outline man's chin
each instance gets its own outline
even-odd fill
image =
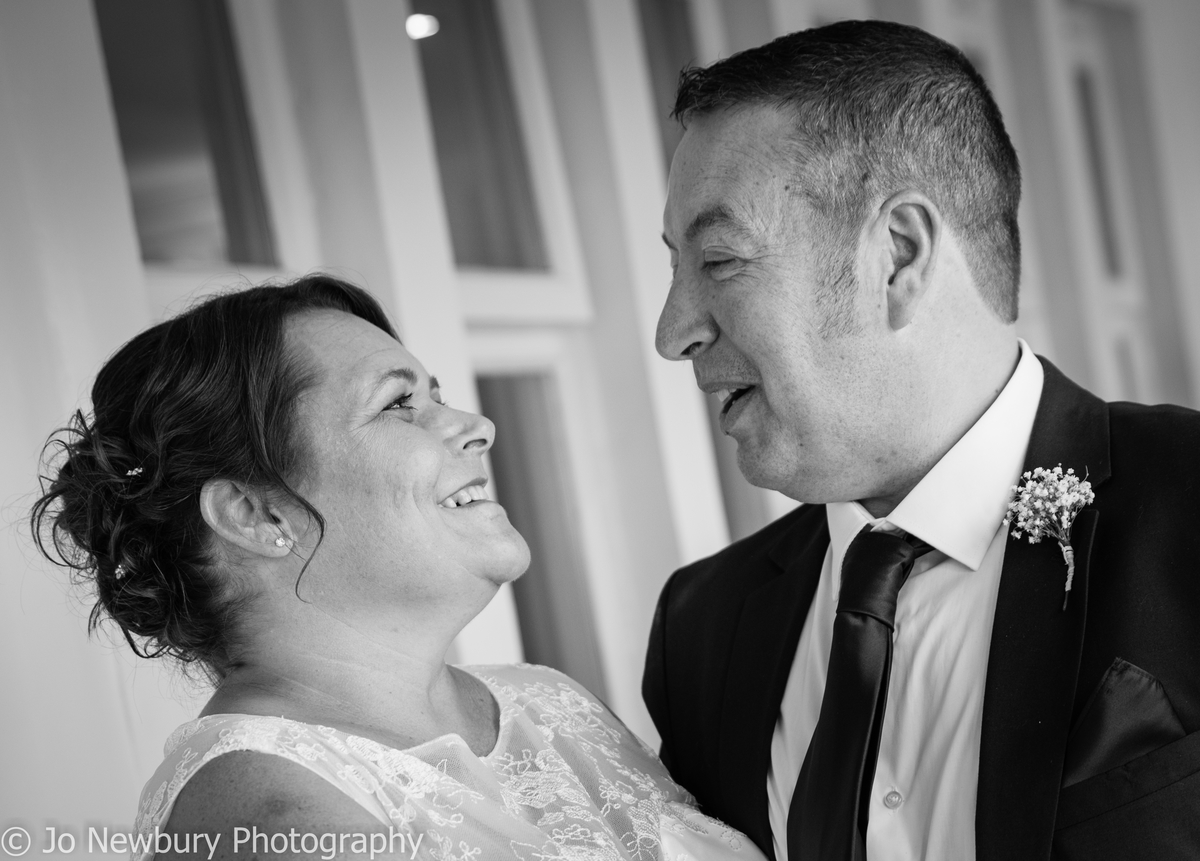
[[[739,470],[745,479],[754,486],[769,490],[773,490],[794,498],[795,484],[795,472],[762,456],[761,451],[739,441],[737,452],[737,461]]]
[[[802,504],[819,504],[850,499],[847,488],[839,487],[834,477],[813,475],[804,469],[802,464],[789,463],[784,464],[767,457],[754,457],[754,449],[738,444],[738,467],[744,478],[753,486],[775,491]]]

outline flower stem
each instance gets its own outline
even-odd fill
[[[1073,579],[1075,571],[1075,561],[1073,548],[1068,544],[1064,542],[1060,542],[1060,546],[1065,561],[1067,565],[1067,576],[1065,586],[1064,595],[1063,610],[1066,610],[1070,590],[1071,591]]]

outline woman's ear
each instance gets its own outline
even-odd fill
[[[213,531],[228,542],[251,554],[271,558],[287,556],[291,551],[296,539],[286,516],[259,493],[236,481],[220,478],[205,482],[200,494],[200,506],[202,517]]]
[[[912,322],[931,285],[941,241],[942,225],[940,213],[928,198],[916,191],[904,191],[893,195],[879,209],[880,226],[886,225],[886,233],[879,231],[881,241],[886,247],[887,261],[885,265],[887,302],[890,326],[896,332]]]

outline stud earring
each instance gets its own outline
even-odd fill
[[[284,536],[280,535],[274,540],[275,546],[282,548],[288,546],[288,540]]]

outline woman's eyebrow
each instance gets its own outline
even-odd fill
[[[383,387],[393,380],[400,379],[406,381],[411,385],[416,386],[418,383],[418,375],[410,368],[401,367],[386,370],[377,378],[374,385],[371,390],[368,400],[373,400],[379,393]]]

